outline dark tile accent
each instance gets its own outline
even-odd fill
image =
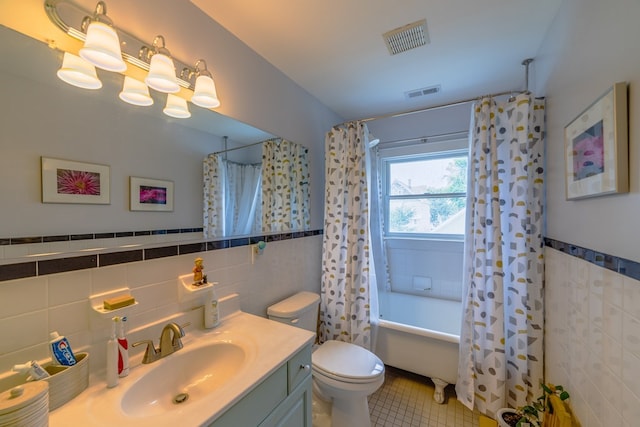
[[[70,240],[74,241],[79,240],[90,240],[94,239],[94,234],[92,233],[88,233],[86,234],[80,234],[72,235],[70,236]]]
[[[207,251],[222,249],[229,248],[230,244],[229,240],[221,240],[217,241],[213,241],[207,242]]]
[[[11,242],[10,245],[23,244],[42,243],[42,237],[21,237],[19,238],[11,238],[10,240]]]
[[[640,280],[640,263],[620,258],[618,264],[618,272],[623,275],[630,277],[637,280]]]
[[[563,242],[548,238],[544,238],[544,245],[546,246],[579,258],[591,263],[634,279],[640,280],[640,263],[590,249]]]
[[[162,247],[144,249],[144,259],[147,260],[165,257],[174,256],[178,255],[178,245]]]
[[[72,257],[66,258],[47,260],[38,261],[38,275],[52,274],[91,268],[96,268],[98,265],[96,255],[88,255],[86,256]]]
[[[260,241],[264,241],[266,240],[265,236],[251,236],[253,237],[249,237],[249,244],[256,244],[260,242]]]
[[[95,236],[96,239],[103,239],[114,238],[116,237],[116,233],[96,233]]]
[[[196,232],[196,228],[183,228],[179,230],[181,231],[179,232],[184,233],[191,233]]]
[[[170,229],[165,231],[167,231],[167,234],[178,234],[180,233],[180,229]]]
[[[118,252],[99,254],[99,266],[101,267],[131,262],[142,261],[143,259],[143,252],[142,248],[137,250]]]
[[[267,240],[264,241],[269,242],[273,242],[282,240],[282,235],[280,234],[275,234],[271,235],[268,235],[264,238]]]
[[[0,265],[0,281],[5,281],[36,276],[36,261],[31,262],[12,264]]]
[[[178,250],[180,255],[188,254],[193,253],[202,252],[206,251],[207,244],[204,242],[200,243],[189,244],[179,245],[179,249]]]
[[[147,230],[143,230],[145,231],[135,231],[134,234],[136,236],[149,236],[151,235],[151,231]]]
[[[276,241],[322,234],[324,230],[312,230],[301,233],[286,233],[263,236],[257,236],[234,239],[225,239],[177,246],[177,255],[173,246],[107,253],[96,255],[90,255],[12,264],[0,265],[0,282],[3,281],[36,276],[98,267],[117,264],[140,261],[147,259],[193,253],[248,245],[252,242],[267,241]],[[622,262],[614,256],[609,259],[604,257],[602,263],[610,266],[617,265],[623,275],[625,271],[633,271],[636,276],[640,277],[640,264],[626,260]],[[118,232],[116,233],[98,233],[94,238],[128,237],[133,236],[134,232]],[[85,235],[76,235],[72,236],[46,236],[47,241],[64,241]],[[19,244],[40,242],[41,237],[31,237],[29,238],[14,238]],[[179,229],[166,230],[167,234],[173,234],[183,232],[194,232],[202,231],[202,227],[191,229]],[[565,245],[561,242],[545,239],[545,245],[552,247]],[[13,244],[13,238],[0,239],[0,244],[4,245]]]
[[[233,239],[230,239],[230,247],[234,247],[245,246],[249,245],[249,239],[247,238],[237,238]]]
[[[292,234],[292,238],[296,239],[297,238],[301,238],[305,237],[305,232],[301,231],[297,232],[293,232]]]
[[[167,230],[152,230],[151,233],[153,235],[165,235],[167,234]]]
[[[42,238],[44,243],[53,242],[69,241],[72,237],[68,235],[60,235],[58,236],[45,236]]]

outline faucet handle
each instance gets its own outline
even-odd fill
[[[155,347],[152,340],[142,340],[132,344],[132,347],[134,347],[145,344],[147,345],[143,358],[142,363],[146,364],[154,362],[157,358],[158,352]]]

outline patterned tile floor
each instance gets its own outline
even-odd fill
[[[369,397],[369,404],[372,427],[478,427],[478,413],[470,411],[456,399],[452,384],[445,389],[445,403],[441,405],[436,403],[433,399],[434,386],[430,379],[391,367],[386,367],[385,383],[378,391]]]

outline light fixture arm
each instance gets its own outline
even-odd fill
[[[85,30],[82,30],[82,22],[86,16],[91,20],[92,16],[105,23],[104,18],[109,19],[106,15],[107,8],[104,1],[99,1],[93,14],[81,7],[71,0],[45,0],[44,5],[45,11],[50,20],[66,34],[81,42],[85,42],[86,38]],[[153,46],[149,46],[144,42],[127,32],[115,27],[111,22],[110,24],[118,33],[121,42],[123,59],[128,63],[133,65],[145,71],[149,71],[149,63],[150,57],[149,52],[154,53]],[[172,57],[176,67],[179,70],[188,67],[188,63]],[[188,81],[178,78],[178,84],[183,87],[194,90],[194,85]],[[164,37],[159,36],[154,41],[161,51],[164,42]],[[74,26],[69,24],[71,22],[79,22],[81,25]],[[138,45],[142,47],[134,51]]]

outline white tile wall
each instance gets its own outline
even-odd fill
[[[76,351],[89,351],[91,355],[90,364],[93,373],[104,369],[104,348],[110,329],[110,318],[100,316],[90,308],[89,295],[129,286],[139,304],[129,311],[127,325],[130,341],[146,338],[157,340],[161,324],[167,317],[191,312],[195,302],[179,304],[177,286],[178,275],[190,274],[195,257],[202,256],[209,280],[218,282],[218,297],[236,292],[240,294],[243,311],[264,316],[267,306],[300,290],[319,292],[321,275],[321,255],[322,235],[310,237],[268,243],[263,253],[252,264],[251,248],[247,246],[106,267],[4,282],[0,282],[0,330],[4,336],[0,340],[0,380],[8,378],[12,365],[34,359],[44,361],[48,358],[48,333],[55,330],[66,336]]]
[[[640,281],[629,278],[553,249],[546,248],[546,257],[545,312],[546,320],[545,347],[546,381],[564,385],[570,392],[572,405],[583,427],[637,426],[640,419]]]

